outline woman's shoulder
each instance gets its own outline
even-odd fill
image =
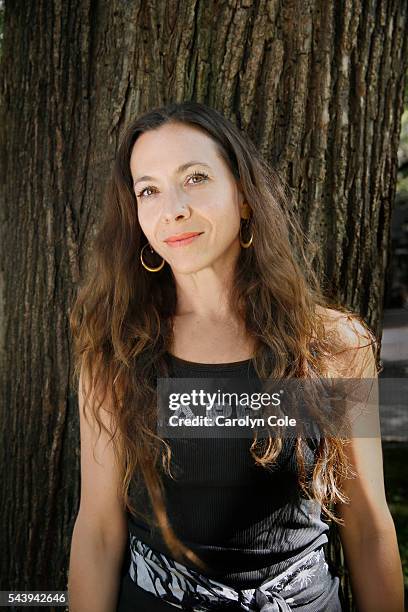
[[[323,325],[326,339],[330,340],[332,351],[332,356],[336,358],[337,373],[343,370],[350,371],[350,363],[356,359],[356,352],[358,348],[358,361],[361,362],[368,359],[372,361],[373,349],[377,348],[377,340],[374,333],[359,315],[348,310],[342,310],[328,307],[316,306],[316,313]]]
[[[338,309],[317,305],[315,311],[322,322],[327,332],[335,333],[346,347],[352,348],[358,346],[363,338],[372,340],[375,336],[368,326],[359,315],[347,310],[343,311]]]

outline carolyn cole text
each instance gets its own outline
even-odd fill
[[[231,427],[239,426],[240,427],[266,427],[265,420],[263,417],[257,418],[253,418],[248,415],[244,417],[239,417],[229,418],[222,415],[218,415],[214,417],[205,416],[181,417],[178,415],[172,415],[169,419],[169,425],[172,427],[184,426],[185,427],[210,427],[214,426]],[[287,415],[283,417],[278,417],[275,415],[270,415],[266,421],[269,426],[290,427],[296,427],[296,419],[288,417]]]

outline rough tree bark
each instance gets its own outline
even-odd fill
[[[380,335],[387,248],[396,177],[398,140],[408,57],[408,5],[400,0],[292,0],[287,2],[244,0],[135,1],[57,0],[6,0],[1,71],[2,318],[2,395],[1,416],[0,563],[1,589],[65,589],[70,537],[79,497],[79,436],[75,389],[70,388],[71,367],[68,310],[82,266],[83,258],[101,203],[101,196],[122,128],[136,113],[165,102],[193,99],[215,106],[246,130],[266,157],[277,167],[294,191],[304,227],[321,246],[321,259],[333,295],[357,310]],[[333,559],[342,554],[333,532],[331,544]]]

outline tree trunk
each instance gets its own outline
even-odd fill
[[[69,544],[79,499],[79,435],[76,390],[69,387],[72,367],[68,314],[90,235],[99,212],[102,192],[124,125],[139,112],[166,102],[193,99],[211,104],[238,123],[258,145],[263,155],[277,167],[297,196],[302,223],[311,237],[323,246],[316,256],[327,276],[329,293],[357,311],[380,334],[390,217],[395,191],[398,141],[408,58],[408,5],[400,0],[348,0],[234,1],[113,1],[6,0],[2,49],[1,121],[2,271],[1,363],[2,401],[1,408],[0,568],[1,590],[65,589]],[[341,553],[335,529],[331,541],[333,559]]]

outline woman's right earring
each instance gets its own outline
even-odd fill
[[[164,257],[163,259],[162,257],[162,262],[158,267],[154,268],[149,266],[144,262],[143,257],[143,253],[144,249],[148,246],[150,246],[150,250],[152,254],[155,253],[155,252],[151,246],[150,243],[146,243],[142,249],[141,250],[140,255],[140,259],[142,264],[144,268],[151,272],[156,272],[160,271],[163,267],[165,263]]]

